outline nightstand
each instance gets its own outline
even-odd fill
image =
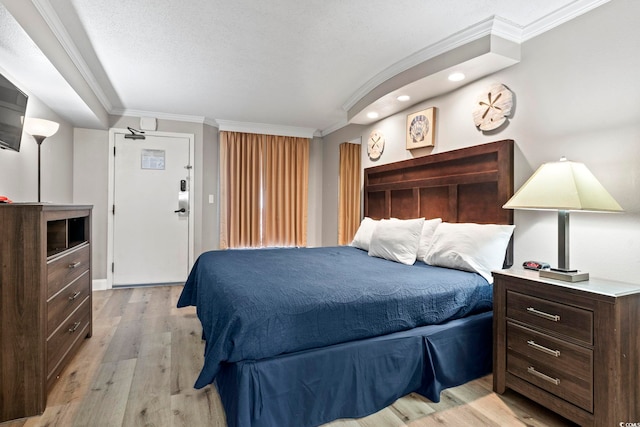
[[[593,278],[586,282],[571,283],[539,277],[536,271],[511,269],[494,272],[494,335],[493,390],[501,395],[508,387],[583,426],[617,426],[621,423],[640,423],[640,285]]]

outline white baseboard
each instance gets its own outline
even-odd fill
[[[92,281],[92,289],[93,291],[106,290],[108,289],[107,284],[107,279],[97,279]]]

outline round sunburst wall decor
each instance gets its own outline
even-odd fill
[[[506,122],[511,113],[513,105],[513,94],[505,85],[498,83],[494,83],[479,95],[473,111],[473,119],[476,126],[480,131],[489,131],[497,129]]]

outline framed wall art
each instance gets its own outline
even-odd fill
[[[513,106],[513,94],[505,85],[498,83],[494,83],[479,95],[472,114],[474,122],[477,128],[482,131],[491,131],[497,129],[506,123],[511,115]]]
[[[406,148],[408,150],[419,148],[434,146],[435,126],[435,107],[433,107],[407,115]]]

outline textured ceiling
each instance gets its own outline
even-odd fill
[[[419,51],[494,15],[525,31],[543,20],[553,21],[555,14],[571,8],[573,14],[584,4],[599,3],[592,1],[555,0],[309,0],[187,0],[20,0],[33,3],[70,51],[108,113],[155,116],[173,116],[211,121],[222,120],[310,128],[322,131],[346,120],[345,103],[369,81]],[[0,9],[0,23],[1,49],[16,58],[20,55],[34,57],[35,44],[21,40],[15,25],[4,26],[12,18]],[[15,74],[15,65],[5,64],[0,57],[0,66]],[[19,7],[14,0],[0,0],[8,5],[13,2],[12,12]],[[24,79],[25,66],[18,77]]]

